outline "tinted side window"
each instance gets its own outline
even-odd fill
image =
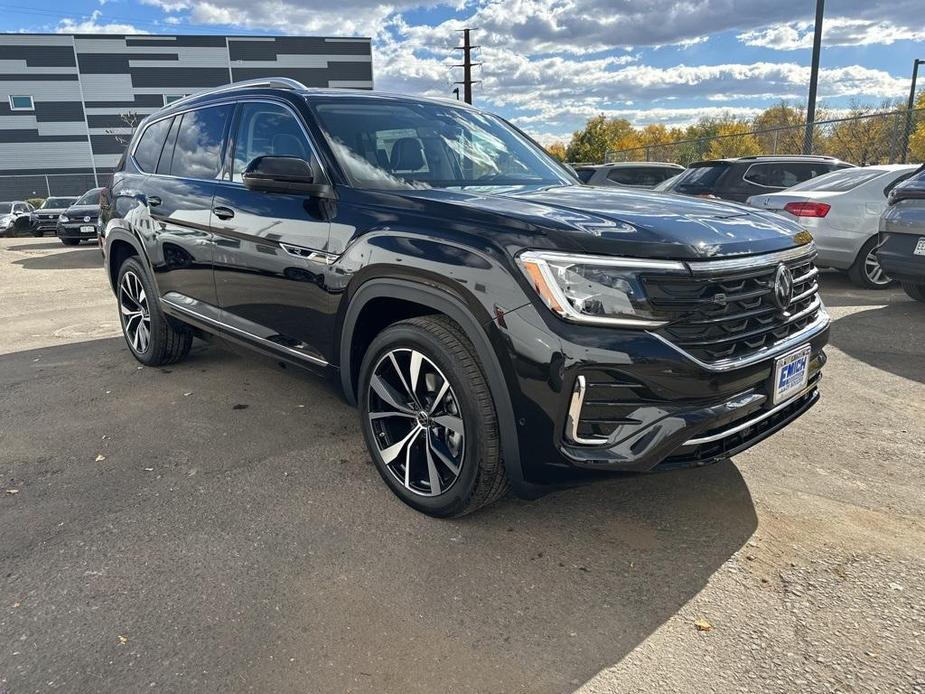
[[[232,111],[232,106],[227,105],[200,109],[183,114],[179,129],[170,171],[172,175],[191,178],[212,179],[216,177],[221,167],[221,158],[226,127]]]
[[[169,174],[170,172],[175,146],[181,121],[181,117],[174,118],[163,149],[157,166],[156,173],[161,174]]]
[[[748,182],[765,187],[780,188],[788,188],[797,184],[833,170],[832,165],[819,162],[770,162],[754,164],[749,167],[743,177]]]
[[[240,109],[236,131],[233,172],[233,180],[240,182],[242,174],[249,163],[259,156],[271,155],[280,156],[293,156],[308,160],[311,153],[311,148],[298,122],[291,112],[279,105],[267,103],[243,103]]]
[[[150,173],[155,171],[172,118],[168,118],[154,123],[147,127],[141,137],[134,151],[134,158],[139,167],[143,172]]]
[[[677,174],[677,170],[666,167],[636,167],[634,168],[625,167],[611,169],[608,175],[608,179],[615,182],[623,185],[638,186],[653,186]]]

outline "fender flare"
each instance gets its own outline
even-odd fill
[[[148,254],[143,243],[141,243],[134,233],[123,227],[119,226],[112,226],[106,230],[104,241],[105,254],[104,255],[107,274],[111,281],[112,275],[110,266],[111,250],[113,242],[118,241],[125,242],[132,246],[138,255],[147,263],[149,262]]]
[[[345,313],[340,344],[340,375],[344,396],[351,405],[357,406],[356,388],[350,366],[353,334],[359,314],[370,300],[382,297],[396,298],[430,307],[446,315],[458,324],[471,342],[481,363],[493,399],[498,420],[505,469],[514,492],[521,497],[534,498],[542,494],[541,487],[526,481],[522,472],[516,420],[508,387],[499,359],[485,331],[462,302],[451,294],[434,287],[411,281],[388,278],[369,279],[357,289]]]

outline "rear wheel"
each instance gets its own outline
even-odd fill
[[[135,257],[129,257],[120,268],[116,290],[123,333],[127,344],[134,357],[143,364],[153,366],[173,363],[184,358],[191,348],[192,333],[189,327],[164,314],[157,299],[157,295],[145,269]]]
[[[925,283],[916,283],[902,282],[902,288],[911,298],[921,302],[925,302]]]
[[[68,238],[60,238],[61,242],[66,246],[75,246],[80,243],[80,239]]]
[[[892,283],[892,279],[888,277],[882,268],[876,253],[878,238],[875,236],[868,240],[861,249],[854,263],[848,272],[850,281],[857,286],[866,289],[885,289]]]
[[[493,401],[473,346],[455,323],[440,315],[409,319],[388,327],[373,340],[361,364],[359,384],[361,422],[369,451],[382,478],[400,499],[417,510],[437,518],[465,515],[501,497],[508,489],[500,448],[498,426]]]

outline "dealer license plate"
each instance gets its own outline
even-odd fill
[[[781,403],[798,394],[806,388],[808,381],[808,372],[811,353],[811,345],[805,345],[797,350],[775,360],[772,388],[773,397],[772,401],[775,405]]]
[[[921,255],[925,256],[925,237],[919,237],[914,252],[915,255]]]
[[[92,225],[82,225],[79,230],[83,233],[92,233],[96,231],[96,227]]]

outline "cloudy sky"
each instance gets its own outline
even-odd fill
[[[13,6],[0,1],[2,31],[355,35],[374,38],[374,78],[378,89],[447,97],[459,72],[448,67],[459,60],[450,50],[459,40],[454,30],[463,26],[478,27],[479,59],[484,61],[475,95],[477,104],[507,116],[545,142],[566,138],[590,116],[599,113],[627,117],[635,123],[687,124],[701,116],[725,113],[748,116],[782,99],[799,105],[806,98],[815,1],[811,0],[439,0],[107,0],[13,0]],[[855,102],[875,104],[907,95],[913,58],[925,58],[925,36],[921,0],[876,3],[869,0],[827,0],[820,86],[821,103],[838,110]]]

